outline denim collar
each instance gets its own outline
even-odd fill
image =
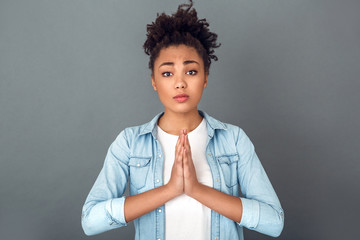
[[[219,129],[226,130],[227,128],[225,124],[208,115],[208,114],[200,110],[198,110],[199,114],[203,117],[204,117],[207,123],[208,135],[211,139],[213,137],[215,129]],[[157,133],[157,125],[158,119],[165,113],[163,112],[158,114],[151,120],[151,121],[143,125],[141,130],[140,131],[140,135],[151,133],[154,138],[156,139]]]

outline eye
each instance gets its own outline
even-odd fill
[[[161,74],[163,75],[161,76],[167,77],[172,76],[172,73],[170,72],[165,72]]]
[[[191,70],[187,72],[187,74],[192,75],[196,75],[197,73],[197,71],[195,70]]]

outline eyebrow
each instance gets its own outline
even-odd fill
[[[172,66],[175,64],[172,62],[162,62],[164,63],[160,64],[159,68],[162,66]],[[200,65],[197,61],[193,60],[186,60],[188,61],[184,61],[183,64],[185,65],[193,63],[197,63],[196,64]]]

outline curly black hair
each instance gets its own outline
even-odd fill
[[[145,53],[150,56],[149,67],[153,72],[154,62],[158,56],[161,49],[174,45],[178,45],[183,44],[195,48],[203,60],[205,68],[205,72],[209,73],[210,63],[211,65],[211,59],[217,61],[218,59],[213,50],[221,45],[216,43],[217,38],[217,34],[209,31],[209,24],[204,17],[204,19],[198,19],[196,10],[194,9],[192,0],[190,0],[190,4],[182,4],[178,6],[178,10],[171,15],[167,15],[164,13],[160,14],[158,13],[155,22],[147,25],[147,38],[143,46]]]

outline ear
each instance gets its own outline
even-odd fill
[[[207,86],[208,80],[208,75],[210,74],[205,72],[204,85],[204,90]]]
[[[155,80],[153,73],[152,72],[151,77],[152,84],[154,91],[157,91]]]

